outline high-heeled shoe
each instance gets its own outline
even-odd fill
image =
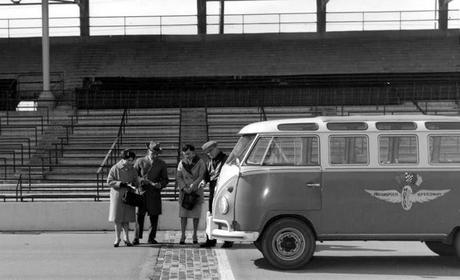
[[[113,244],[113,246],[116,247],[114,248],[119,247],[120,240],[118,240],[118,241]]]
[[[124,242],[127,247],[130,247],[134,245],[129,241],[124,241]]]
[[[182,239],[181,237],[179,244],[184,245],[185,243],[185,237],[183,237]]]

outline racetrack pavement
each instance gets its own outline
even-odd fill
[[[260,252],[250,243],[239,243],[228,249],[222,249],[218,246],[212,249],[205,249],[191,243],[191,232],[188,233],[185,245],[179,245],[180,231],[162,231],[158,233],[157,239],[161,244],[153,245],[143,243],[134,247],[126,247],[122,242],[119,248],[113,248],[114,232],[100,232],[1,232],[0,237],[0,279],[221,279],[225,280],[242,279],[313,279],[317,280],[328,279],[370,279],[374,280],[399,279],[460,279],[460,262],[453,258],[436,256],[421,242],[360,242],[356,241],[346,242],[341,241],[318,243],[314,259],[306,267],[293,271],[284,271],[276,270],[267,263]],[[205,242],[205,233],[199,232],[199,242]]]

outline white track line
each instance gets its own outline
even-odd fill
[[[217,265],[218,267],[218,271],[220,275],[220,279],[223,280],[235,280],[235,279],[232,272],[230,264],[227,257],[226,250],[222,249],[215,249],[215,251],[218,263]]]

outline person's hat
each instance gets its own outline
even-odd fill
[[[202,145],[202,149],[204,153],[205,153],[209,152],[212,148],[216,147],[218,143],[215,141],[209,141],[207,142]]]
[[[150,141],[150,142],[145,144],[148,150],[149,149],[151,151],[157,151],[157,152],[161,151],[160,143],[154,141]]]

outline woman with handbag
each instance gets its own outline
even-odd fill
[[[188,144],[182,147],[183,158],[178,165],[176,182],[180,191],[179,196],[179,216],[181,220],[181,233],[180,244],[185,244],[185,238],[186,240],[185,232],[188,218],[193,218],[193,235],[192,239],[194,244],[198,244],[197,232],[202,205],[204,200],[203,195],[203,188],[201,183],[204,177],[206,170],[206,166],[203,160],[195,154],[195,146]]]
[[[129,240],[129,222],[135,222],[135,207],[122,202],[122,198],[125,197],[127,192],[134,192],[133,187],[138,187],[138,178],[137,173],[133,166],[135,157],[136,157],[135,153],[128,149],[122,151],[121,156],[121,160],[111,168],[107,179],[107,183],[110,188],[110,202],[109,221],[115,223],[115,238],[114,247],[118,247],[121,240],[120,235],[122,230],[124,234],[124,242],[126,246],[132,246],[132,244]]]

